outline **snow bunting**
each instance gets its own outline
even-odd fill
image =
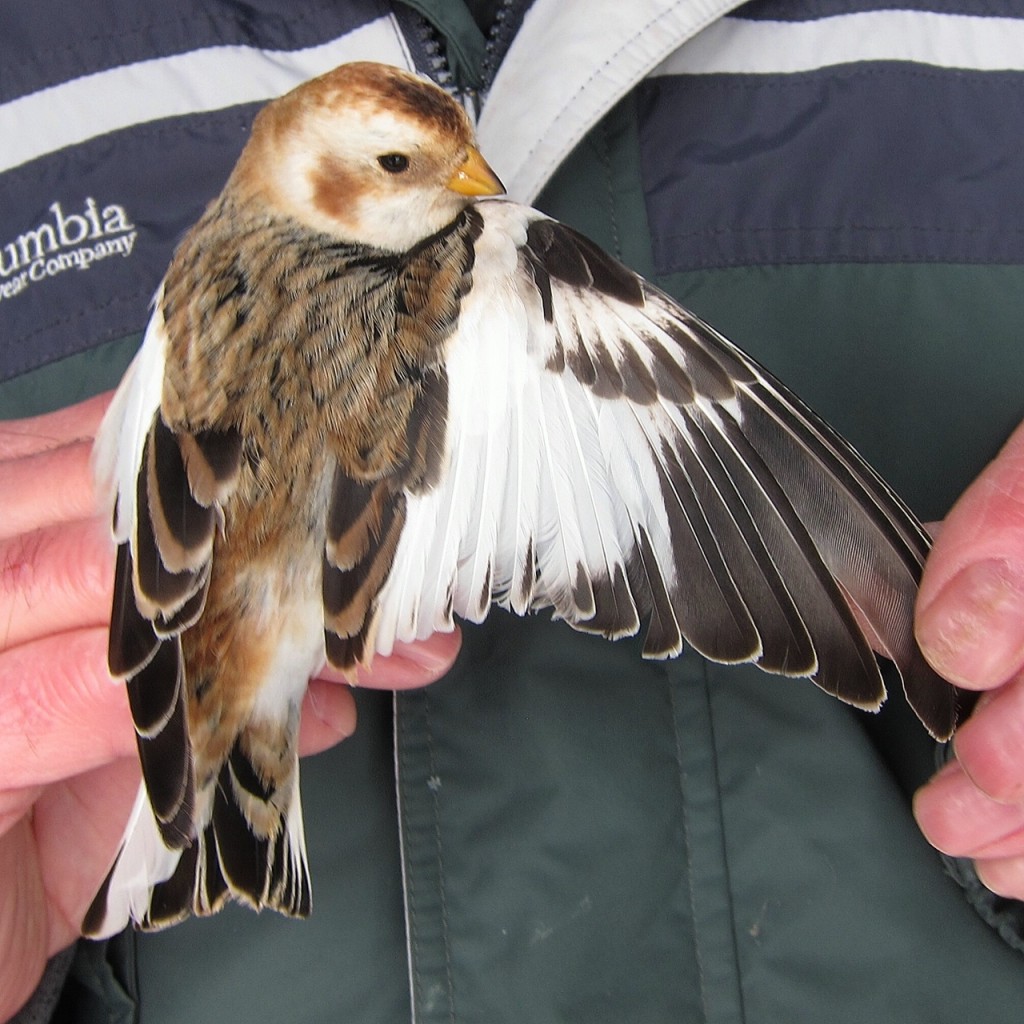
[[[466,113],[439,87],[398,69],[363,63],[342,66],[267,105],[223,191],[178,248],[157,294],[145,339],[110,408],[97,445],[97,469],[111,496],[118,553],[109,656],[112,674],[126,679],[144,780],[116,862],[83,924],[87,934],[110,935],[129,920],[149,928],[216,911],[229,898],[299,916],[311,908],[295,754],[298,713],[306,682],[326,661],[348,672],[404,642],[453,628],[454,616],[480,622],[494,602],[520,614],[546,608],[575,628],[619,639],[645,628],[644,655],[671,658],[687,644],[708,658],[803,677],[862,709],[877,709],[886,695],[872,645],[897,663],[910,703],[932,735],[946,739],[957,724],[958,692],[928,669],[912,637],[912,609],[928,539],[912,513],[844,441],[769,374],[718,333],[573,230],[501,196],[502,187],[477,150]]]

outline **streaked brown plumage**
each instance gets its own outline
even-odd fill
[[[671,657],[687,642],[709,657],[806,677],[850,703],[876,709],[885,689],[855,607],[874,641],[899,665],[911,703],[933,734],[948,736],[958,716],[959,695],[923,664],[909,624],[927,538],[910,512],[839,437],[730,343],[575,232],[513,203],[471,201],[501,188],[474,148],[467,115],[438,88],[399,70],[363,64],[344,66],[265,107],[224,191],[180,245],[159,292],[145,344],[119,392],[100,443],[100,461],[117,494],[118,571],[111,631],[111,669],[127,679],[145,781],[118,860],[84,925],[106,934],[130,916],[147,928],[215,910],[229,897],[297,915],[310,908],[294,743],[302,691],[323,660],[350,671],[396,642],[452,627],[454,613],[479,621],[494,601],[521,613],[547,606],[577,628],[619,638],[647,625],[645,655]]]

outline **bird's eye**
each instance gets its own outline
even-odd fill
[[[389,153],[379,156],[377,159],[378,164],[387,172],[393,174],[399,174],[407,170],[409,165],[409,161],[408,157],[400,153]]]

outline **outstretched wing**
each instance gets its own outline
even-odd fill
[[[886,693],[866,631],[899,668],[909,700],[930,733],[948,738],[959,714],[957,691],[927,667],[912,636],[913,603],[929,539],[911,512],[849,445],[774,378],[717,332],[572,230],[516,204],[491,200],[476,205],[483,221],[470,288],[447,354],[447,424],[445,468],[433,489],[406,494],[405,525],[376,608],[376,650],[388,654],[395,640],[409,640],[451,627],[453,613],[478,622],[494,601],[519,613],[547,607],[576,628],[615,638],[634,634],[646,619],[645,655],[670,658],[688,644],[715,662],[753,662],[769,672],[808,677],[825,690],[862,708],[878,709]]]

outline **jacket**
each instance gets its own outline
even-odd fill
[[[503,3],[486,37],[460,1],[422,0],[392,6],[373,0],[291,5],[178,4],[172,17],[154,0],[97,0],[70,8],[53,0],[5,14],[19,26],[0,46],[36,56],[10,66],[0,120],[5,200],[0,218],[0,414],[62,404],[115,383],[145,324],[146,306],[176,239],[223,183],[259,103],[315,72],[356,57],[415,66],[455,90],[479,117],[480,147],[511,193],[578,227],[742,345],[837,426],[925,519],[939,519],[1023,415],[1018,325],[1023,321],[1024,23],[1010,0],[906,2],[897,10],[853,0],[759,0],[731,13],[728,0]],[[315,913],[304,923],[230,910],[162,933],[80,945],[58,1011],[75,1020],[252,1020],[394,1022],[703,1022],[1017,1020],[1024,1001],[1024,915],[1019,904],[984,895],[966,865],[945,863],[916,832],[908,797],[941,757],[894,693],[879,717],[853,712],[802,683],[682,657],[670,663],[642,663],[638,644],[582,636],[541,616],[521,621],[495,611],[483,626],[466,628],[463,653],[445,681],[394,699],[361,692],[357,736],[302,766]],[[83,116],[53,118],[59,102]]]

